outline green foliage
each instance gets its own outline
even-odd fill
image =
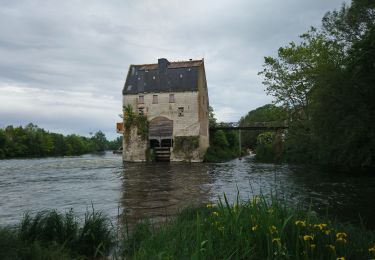
[[[97,151],[105,151],[107,148],[107,142],[108,142],[106,138],[104,133],[103,132],[99,130],[99,131],[95,133],[93,137],[91,139],[93,142],[95,146],[94,150],[95,149]]]
[[[149,124],[146,116],[142,115],[137,115],[135,118],[135,120],[137,128],[137,133],[140,137],[141,135],[142,140],[147,140],[145,139],[149,136],[148,135]]]
[[[237,132],[233,131],[228,131],[219,130],[211,132],[210,137],[210,147],[208,148],[204,157],[204,162],[222,162],[230,160],[235,158],[239,156],[239,151],[238,136]]]
[[[174,149],[173,147],[174,152],[186,154],[184,155],[188,158],[190,157],[192,152],[198,148],[199,148],[199,136],[176,136],[174,139]]]
[[[240,119],[239,124],[241,126],[255,126],[261,122],[265,122],[269,126],[279,126],[284,125],[287,118],[287,111],[281,107],[272,104],[268,104],[251,111],[245,116]],[[242,131],[241,136],[242,143],[242,147],[247,148],[255,148],[257,141],[257,136],[263,132],[259,131]]]
[[[123,110],[124,114],[123,119],[124,117],[124,122],[125,132],[124,134],[126,142],[129,142],[130,138],[131,127],[136,126],[137,128],[137,133],[140,137],[141,135],[142,140],[146,140],[148,133],[149,124],[148,123],[147,117],[143,115],[136,115],[133,111],[133,107],[129,104],[125,106],[124,106]]]
[[[110,248],[113,248],[115,241],[112,228],[108,218],[101,213],[93,211],[87,213],[83,225],[80,225],[72,210],[63,215],[54,210],[40,212],[33,216],[26,214],[18,227],[14,227],[0,228],[0,259],[70,259],[95,258],[108,256]]]
[[[111,150],[117,150],[122,147],[123,137],[124,136],[120,136],[118,137],[114,140],[112,141],[108,141],[108,149]]]
[[[135,115],[133,111],[132,106],[129,104],[123,107],[123,111],[124,115],[123,114],[124,124],[125,129],[130,129],[133,123]]]
[[[8,126],[3,129],[0,129],[0,159],[22,157],[39,157],[52,156],[75,155],[79,155],[92,152],[103,151],[108,148],[108,142],[103,132],[99,131],[91,138],[84,137],[73,134],[72,135],[64,136],[61,134],[47,132],[43,129],[31,123],[24,127],[20,126],[18,127]]]
[[[217,120],[215,116],[213,108],[210,105],[208,110],[209,112],[209,127],[215,127],[217,124]]]
[[[367,166],[375,166],[375,131],[373,126],[375,111],[374,103],[375,97],[374,85],[375,65],[375,5],[369,1],[356,0],[349,6],[344,5],[340,10],[327,13],[323,19],[323,25],[321,30],[312,29],[301,37],[301,42],[297,44],[293,42],[288,46],[280,48],[277,58],[266,57],[263,71],[259,73],[264,76],[264,83],[267,88],[267,93],[275,97],[277,103],[281,103],[287,109],[289,129],[285,139],[284,159],[291,162],[304,162],[336,165]]]
[[[257,138],[256,155],[256,159],[260,161],[267,162],[272,162],[273,160],[273,149],[272,145],[273,141],[273,133],[271,132],[266,132],[259,134]]]
[[[301,205],[293,206],[284,200],[276,197],[266,198],[262,196],[256,196],[246,202],[239,202],[239,198],[235,203],[230,204],[225,197],[216,205],[210,204],[196,208],[188,208],[179,213],[176,218],[163,225],[157,226],[144,222],[135,228],[135,232],[125,242],[124,257],[128,259],[152,259],[156,257],[164,259],[336,259],[341,256],[347,259],[369,259],[375,254],[368,250],[373,247],[375,242],[375,233],[351,226],[332,221],[324,217],[319,217],[313,212],[304,209]]]

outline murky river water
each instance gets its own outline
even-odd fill
[[[0,225],[17,223],[26,211],[34,212],[46,209],[57,209],[64,212],[72,208],[81,216],[93,205],[96,210],[102,210],[115,220],[119,213],[126,214],[130,221],[149,217],[157,221],[173,214],[188,204],[214,201],[225,193],[231,200],[235,199],[239,190],[241,198],[245,199],[261,192],[265,194],[277,191],[292,201],[302,200],[311,204],[316,211],[326,212],[327,208],[331,214],[342,220],[357,221],[360,215],[367,221],[369,227],[375,228],[375,178],[373,174],[368,175],[338,174],[331,171],[297,166],[254,163],[251,157],[220,164],[200,164],[178,163],[143,164],[135,163],[123,165],[120,156],[107,153],[103,155],[87,155],[76,157],[37,159],[6,160],[0,161]]]

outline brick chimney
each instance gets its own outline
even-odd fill
[[[159,70],[161,73],[165,73],[167,68],[167,67],[170,63],[167,59],[163,58],[159,58],[161,59],[158,59],[158,66]]]

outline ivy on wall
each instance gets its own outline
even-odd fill
[[[146,140],[148,133],[148,129],[149,125],[148,124],[147,117],[143,115],[138,115],[134,113],[132,106],[129,104],[123,107],[123,109],[124,128],[125,128],[124,134],[125,142],[129,142],[131,130],[131,127],[137,127],[137,135],[139,135],[140,136],[142,140]]]
[[[192,157],[192,153],[195,149],[199,148],[199,136],[176,136],[174,139],[174,152],[180,153],[179,152],[186,154],[185,155],[185,157],[190,159]]]

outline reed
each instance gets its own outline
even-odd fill
[[[108,256],[110,251],[115,243],[112,226],[108,218],[101,213],[94,210],[87,212],[82,225],[72,210],[64,214],[58,212],[54,210],[48,211],[43,211],[33,215],[26,213],[18,226],[14,227],[4,227],[0,229],[0,259],[82,259],[103,257]]]
[[[292,205],[285,200],[276,196],[256,196],[245,202],[238,197],[236,201],[230,204],[224,195],[217,203],[185,208],[177,216],[157,225],[147,221],[140,222],[128,232],[127,225],[114,228],[108,218],[100,212],[94,210],[86,213],[84,220],[80,221],[72,211],[63,214],[53,210],[40,212],[34,215],[26,214],[18,227],[0,227],[0,259],[105,259],[109,257],[113,259],[333,259],[337,260],[350,259],[375,259],[375,233],[364,228],[331,220],[299,205]]]
[[[128,259],[247,259],[368,259],[375,258],[375,236],[374,232],[357,227],[332,221],[325,217],[319,217],[312,211],[297,205],[292,206],[284,200],[273,196],[267,199],[263,196],[257,196],[246,202],[237,201],[230,204],[225,196],[216,205],[210,204],[196,208],[188,208],[182,211],[174,220],[157,227],[149,223],[141,223],[134,233],[125,241],[123,245],[134,245],[123,251]]]

